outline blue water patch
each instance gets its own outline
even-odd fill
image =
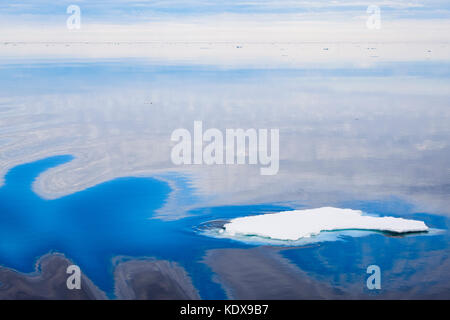
[[[90,92],[94,83],[97,90],[111,86],[118,86],[128,90],[130,81],[134,88],[148,90],[148,86],[159,86],[165,84],[186,86],[186,82],[192,83],[232,83],[258,80],[258,82],[276,79],[291,79],[295,81],[302,79],[323,81],[329,77],[342,79],[361,78],[397,78],[403,81],[404,77],[417,78],[438,79],[442,81],[448,81],[450,74],[450,63],[443,61],[438,62],[428,61],[400,62],[373,62],[370,66],[358,67],[353,64],[339,65],[328,65],[312,64],[308,67],[267,69],[251,68],[230,69],[206,65],[164,65],[152,64],[142,59],[130,59],[104,59],[100,61],[83,61],[75,60],[71,62],[55,59],[32,61],[9,61],[5,64],[0,63],[0,93],[23,95],[24,91],[30,94],[37,93],[69,93]],[[17,79],[20,79],[21,87],[17,87]]]
[[[5,184],[0,190],[0,264],[24,272],[33,272],[36,259],[46,253],[54,251],[63,253],[81,267],[83,271],[97,286],[106,291],[109,296],[113,296],[113,268],[112,261],[115,256],[152,257],[176,261],[187,270],[202,298],[211,299],[225,298],[222,288],[212,280],[212,273],[202,261],[205,251],[216,248],[245,247],[247,245],[213,239],[199,235],[194,231],[194,227],[206,219],[218,215],[233,216],[242,215],[249,211],[258,213],[279,210],[277,206],[259,206],[201,209],[191,213],[195,216],[175,221],[164,221],[152,218],[156,210],[162,206],[169,195],[170,189],[167,183],[151,178],[119,178],[55,200],[45,200],[32,191],[32,183],[40,173],[50,168],[70,161],[72,156],[58,156],[15,167],[5,176]]]

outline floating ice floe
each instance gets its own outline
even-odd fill
[[[223,225],[222,236],[228,237],[243,236],[255,236],[279,240],[297,240],[303,238],[308,238],[325,231],[362,230],[380,231],[396,233],[421,232],[428,231],[428,226],[422,221],[391,217],[380,217],[365,215],[359,210],[334,208],[332,207],[324,207],[322,208],[287,211],[271,214],[266,214],[236,218]]]

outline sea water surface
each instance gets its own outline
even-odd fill
[[[449,2],[444,0],[414,1],[384,1],[375,6],[355,1],[220,1],[165,1],[117,0],[108,5],[102,0],[80,1],[81,29],[67,29],[76,16],[67,12],[68,1],[1,1],[0,16],[0,265],[22,272],[34,272],[36,259],[50,252],[62,252],[110,297],[114,297],[114,269],[119,257],[135,258],[148,257],[173,261],[185,269],[203,299],[234,298],[433,298],[450,299],[450,258],[449,237],[450,197],[450,63]],[[353,231],[325,233],[306,243],[277,243],[251,239],[222,239],[214,236],[214,227],[230,218],[295,209],[326,207],[358,209],[370,214],[423,220],[433,231],[425,234],[403,235]],[[202,121],[205,129],[280,129],[280,163],[278,175],[261,177],[258,165],[176,166],[170,159],[173,131],[182,127],[192,132],[194,121]],[[371,265],[381,267],[381,290],[367,290],[367,267]],[[381,20],[381,27],[368,24],[373,18]]]
[[[450,298],[449,198],[449,93],[450,65],[446,62],[374,63],[368,66],[329,66],[294,69],[231,69],[206,66],[167,66],[127,60],[123,61],[28,62],[5,64],[0,67],[0,175],[5,177],[0,189],[0,265],[26,273],[34,271],[36,259],[50,252],[60,252],[76,263],[91,280],[110,297],[114,297],[114,257],[152,257],[176,262],[185,269],[203,299],[242,297],[242,283],[254,293],[268,293],[270,298],[293,298],[305,290],[301,283],[291,283],[290,279],[306,279],[332,288],[313,297],[334,298]],[[370,214],[422,220],[436,232],[398,237],[376,232],[349,232],[327,233],[308,243],[292,245],[254,241],[250,239],[222,239],[205,234],[205,227],[221,221],[243,216],[322,206],[358,209]],[[280,128],[280,172],[274,176],[260,176],[258,166],[175,166],[170,162],[171,134],[177,128],[191,129],[195,120],[202,120],[205,128]],[[382,289],[379,293],[366,288],[367,266],[379,265],[382,272]]]
[[[254,248],[255,244],[208,237],[196,231],[203,222],[289,209],[285,206],[267,205],[237,206],[203,208],[194,210],[189,217],[173,221],[165,221],[152,218],[156,210],[163,205],[169,194],[170,189],[167,183],[151,178],[121,178],[106,182],[71,195],[52,200],[45,200],[32,191],[32,183],[37,176],[46,170],[72,160],[73,156],[61,155],[14,167],[6,176],[5,185],[0,188],[0,264],[24,272],[32,272],[37,258],[49,252],[61,252],[77,263],[88,277],[111,297],[113,297],[113,257],[118,256],[141,257],[153,257],[175,261],[186,269],[203,299],[226,299],[225,291],[213,278],[213,273],[202,260],[207,251],[213,249]],[[416,285],[422,284],[422,277],[441,279],[442,283],[429,283],[427,287],[421,287],[424,296],[432,296],[435,289],[439,293],[450,281],[448,274],[435,266],[448,262],[449,248],[448,218],[424,214],[413,214],[407,204],[393,200],[385,202],[347,204],[351,207],[383,215],[400,215],[423,220],[430,226],[444,231],[433,235],[413,235],[402,237],[390,237],[381,233],[369,233],[363,237],[342,236],[315,246],[286,247],[281,251],[283,256],[315,280],[331,284],[345,296],[345,291],[355,286],[363,286],[366,278],[365,269],[370,264],[379,264],[385,276],[382,287],[394,297],[399,297]]]

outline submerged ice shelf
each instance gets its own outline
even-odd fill
[[[358,210],[327,207],[322,208],[287,211],[271,214],[267,214],[243,217],[233,219],[228,223],[224,224],[223,228],[222,235],[231,237],[238,236],[256,236],[280,240],[297,240],[303,238],[307,238],[318,234],[323,231],[356,230],[371,230],[397,233],[418,232],[428,231],[428,226],[422,221],[391,217],[378,217],[365,215],[362,211]]]

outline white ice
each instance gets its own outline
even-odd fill
[[[223,236],[257,236],[267,238],[282,240],[296,240],[313,236],[318,234],[323,231],[354,230],[374,230],[398,233],[427,231],[430,228],[422,221],[391,217],[378,217],[366,215],[360,210],[346,209],[327,207],[322,208],[287,211],[271,214],[267,214],[243,217],[233,219],[228,223],[224,225]]]

